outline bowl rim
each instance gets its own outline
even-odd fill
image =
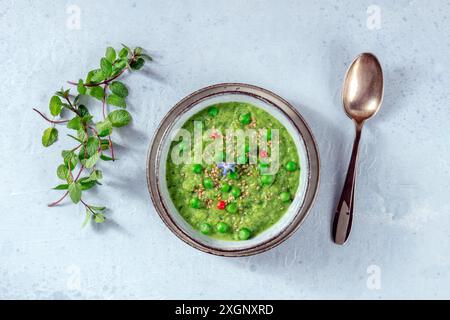
[[[220,83],[202,88],[190,94],[181,100],[172,107],[160,122],[150,142],[147,157],[147,184],[153,204],[158,214],[167,227],[181,240],[198,250],[215,255],[231,257],[249,256],[264,252],[277,246],[289,238],[301,225],[309,214],[317,195],[320,181],[320,160],[316,142],[310,128],[297,110],[287,101],[269,90],[253,85],[242,83]],[[163,202],[160,190],[159,176],[162,142],[178,118],[199,102],[210,97],[224,94],[243,94],[264,101],[284,114],[298,132],[305,144],[309,165],[307,184],[304,200],[302,204],[295,214],[291,223],[285,228],[272,237],[250,247],[244,248],[234,248],[230,249],[213,247],[201,242],[187,234],[174,220]]]

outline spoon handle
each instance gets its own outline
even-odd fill
[[[351,157],[343,189],[335,214],[333,224],[333,238],[335,243],[342,245],[346,242],[350,233],[353,219],[354,195],[354,190],[356,174],[356,169],[359,145],[361,136],[362,124],[356,124],[356,132]]]

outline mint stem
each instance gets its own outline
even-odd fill
[[[35,108],[31,108],[36,112],[43,118],[47,121],[53,124],[59,124],[66,123],[70,120],[52,120],[50,119],[41,112]]]
[[[91,213],[95,215],[96,213],[91,209],[90,205],[89,205],[86,203],[81,199],[80,200],[80,201]]]
[[[102,99],[102,108],[103,118],[105,121],[106,115],[106,91],[108,88],[108,84],[107,82],[104,86],[104,90],[105,94],[103,98]],[[111,155],[112,161],[115,161],[114,150],[113,144],[112,142],[111,135],[108,136],[109,143],[109,147],[111,151]],[[126,69],[125,67],[124,71]]]
[[[64,200],[69,193],[67,190],[62,197],[56,201],[52,203],[48,204],[48,207],[53,207],[57,205],[63,200]],[[81,167],[74,181],[76,182],[80,176],[83,170],[84,170],[84,166],[81,166]]]
[[[118,74],[113,77],[109,79],[107,79],[98,83],[84,83],[83,85],[86,87],[92,87],[101,85],[106,84],[114,80],[124,73],[128,68],[128,67],[123,68]],[[78,85],[78,83],[73,81],[68,81],[66,82],[72,85]]]
[[[67,196],[69,192],[67,190],[62,197],[58,200],[52,203],[48,204],[48,207],[52,207],[57,205]]]
[[[103,118],[105,121],[106,115],[106,91],[108,87],[108,84],[105,84],[103,89],[105,94],[104,95],[102,99],[102,110]]]

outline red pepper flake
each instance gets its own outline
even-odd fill
[[[263,150],[261,150],[260,153],[260,157],[262,158],[266,158],[268,155],[267,151]]]
[[[217,209],[222,210],[226,209],[225,208],[225,201],[221,201],[223,200],[219,201],[217,205]]]
[[[220,133],[215,130],[213,130],[211,134],[210,133],[210,137],[213,139],[217,139],[216,138],[220,137]]]

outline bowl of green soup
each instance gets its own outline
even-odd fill
[[[197,91],[183,99],[172,108],[162,121],[149,148],[147,167],[147,178],[150,194],[156,210],[168,228],[182,240],[195,248],[208,253],[225,256],[242,256],[256,254],[275,247],[294,233],[305,219],[313,203],[319,184],[319,158],[316,144],[310,129],[297,110],[286,101],[272,92],[252,85],[236,83],[228,83],[210,86]]]

